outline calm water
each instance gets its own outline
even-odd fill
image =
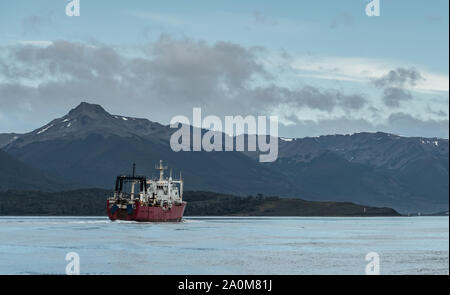
[[[181,223],[153,223],[111,222],[103,217],[0,217],[0,274],[64,274],[66,266],[65,255],[69,252],[77,252],[80,257],[80,274],[364,274],[366,263],[365,257],[368,252],[377,252],[380,257],[381,274],[449,274],[449,217],[344,218],[298,218],[284,217],[262,218],[232,218],[224,217],[202,218],[187,218]]]

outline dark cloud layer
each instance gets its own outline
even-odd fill
[[[353,113],[373,108],[363,94],[345,93],[339,90],[305,86],[294,89],[281,86],[273,75],[263,65],[258,58],[261,48],[246,48],[230,42],[218,42],[211,44],[190,39],[177,39],[164,36],[148,47],[136,57],[130,57],[105,44],[84,44],[59,40],[46,47],[27,45],[0,48],[0,122],[6,116],[9,130],[0,131],[23,131],[14,129],[14,122],[26,121],[34,127],[44,124],[51,118],[61,115],[82,101],[100,103],[113,113],[150,118],[154,121],[166,123],[175,115],[191,116],[193,107],[202,107],[203,115],[249,115],[272,114],[273,110],[287,109],[293,115],[305,110],[320,111],[330,115],[337,111],[349,116],[339,124],[330,119],[330,126],[340,126],[341,130],[377,127],[363,120],[351,120]],[[410,94],[402,87],[414,84],[422,78],[416,70],[397,69],[373,83],[384,90],[384,102],[387,106],[398,107],[402,101],[412,99]],[[298,129],[304,128],[303,121],[298,121]],[[323,133],[327,132],[326,123],[323,119]],[[23,114],[33,114],[25,119]]]
[[[179,111],[182,107],[204,105],[212,112],[219,113],[226,111],[232,113],[249,112],[276,107],[285,104],[298,108],[303,107],[331,112],[336,108],[351,110],[362,108],[367,101],[360,95],[347,95],[339,91],[330,89],[320,89],[308,86],[296,91],[275,85],[271,74],[258,62],[257,53],[262,49],[256,48],[245,48],[239,45],[227,42],[218,42],[212,45],[189,39],[177,40],[164,36],[147,49],[145,57],[129,58],[120,54],[113,48],[103,45],[89,45],[64,41],[55,41],[51,46],[41,47],[27,45],[8,48],[9,62],[1,62],[2,74],[8,82],[0,84],[2,100],[25,100],[32,104],[43,102],[60,104],[65,99],[71,101],[88,97],[96,98],[101,102],[113,103],[127,98],[137,104],[147,104],[158,103]],[[34,89],[20,83],[24,79],[41,81]]]
[[[298,90],[293,90],[283,87],[272,85],[273,86],[253,89],[251,93],[247,93],[246,97],[250,97],[254,96],[253,100],[259,105],[275,107],[279,105],[283,105],[288,106],[292,109],[308,108],[313,110],[317,110],[331,112],[337,108],[343,109],[347,111],[358,110],[364,107],[367,102],[363,96],[357,94],[347,95],[335,89],[327,89],[323,90],[312,86],[306,86]]]

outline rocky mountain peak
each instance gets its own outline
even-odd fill
[[[64,116],[55,119],[43,126],[33,131],[19,136],[14,141],[14,145],[21,146],[25,146],[31,143],[56,140],[80,139],[81,140],[92,135],[107,137],[111,136],[124,137],[143,137],[158,141],[168,139],[168,131],[166,127],[148,120],[131,117],[127,117],[120,115],[113,115],[109,113],[100,105],[85,102],[81,102],[78,106],[72,109]],[[6,145],[13,145],[12,139],[6,135],[0,138],[0,143],[6,150],[11,149]]]
[[[68,114],[68,116],[74,117],[82,115],[86,115],[93,118],[101,116],[110,116],[110,114],[101,106],[97,104],[93,104],[85,102],[81,102],[78,106],[71,110]]]

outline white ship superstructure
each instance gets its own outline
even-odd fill
[[[160,160],[159,166],[155,166],[160,172],[159,179],[155,180],[151,179],[147,180],[147,195],[141,195],[141,201],[145,203],[149,203],[155,205],[159,205],[165,208],[171,208],[173,204],[178,205],[182,203],[183,187],[183,181],[180,174],[180,180],[174,180],[171,172],[169,178],[164,178],[164,170],[168,168],[162,164],[162,160]]]

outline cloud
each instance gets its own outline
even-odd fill
[[[257,60],[254,51],[229,42],[218,42],[210,46],[204,42],[189,39],[177,40],[164,36],[149,49],[151,57],[142,64],[131,68],[144,74],[153,81],[153,87],[161,96],[173,96],[175,91],[179,91],[177,97],[181,95],[193,101],[208,98],[217,93],[227,91],[232,93],[246,88],[251,79],[257,76],[263,79],[270,79],[270,75]]]
[[[306,86],[300,90],[293,93],[294,95],[291,99],[290,103],[294,106],[303,107],[301,106],[306,106],[312,109],[317,109],[330,112],[336,107],[340,107],[344,109],[355,110],[361,109],[367,102],[363,96],[355,94],[351,95],[346,95],[341,92],[337,90],[331,89],[321,90],[315,87],[310,86]]]
[[[400,103],[403,101],[412,100],[413,98],[410,92],[405,90],[401,88],[393,87],[388,87],[384,89],[383,97],[382,98],[385,105],[389,107],[400,107]]]
[[[412,68],[408,69],[404,68],[397,68],[397,69],[389,71],[389,73],[379,78],[374,80],[374,85],[378,87],[397,87],[401,88],[410,86],[411,87],[416,86],[418,82],[425,80],[420,73],[416,69]]]
[[[248,48],[231,42],[216,42],[212,44],[187,38],[177,39],[162,35],[157,41],[150,44],[136,55],[125,54],[113,47],[97,43],[88,44],[58,40],[48,44],[21,44],[0,48],[0,62],[0,125],[16,128],[2,131],[22,132],[46,124],[48,120],[65,113],[81,101],[99,103],[113,113],[147,118],[151,120],[166,123],[175,115],[191,116],[193,107],[202,107],[203,117],[209,114],[220,115],[277,115],[298,125],[297,134],[302,134],[304,125],[312,135],[313,130],[322,128],[322,134],[335,130],[343,133],[360,128],[375,129],[384,124],[389,112],[383,116],[373,114],[376,107],[362,92],[348,93],[341,89],[325,88],[300,83],[297,87],[283,85],[283,76],[267,67],[260,56],[265,54],[265,49],[253,47]],[[395,106],[408,99],[408,94],[398,87],[384,86],[386,90],[386,103]],[[391,81],[393,85],[410,85],[417,76],[400,73],[395,78],[385,77],[384,85]],[[435,128],[432,124],[424,123],[425,128]],[[415,122],[417,126],[423,121]]]
[[[385,83],[389,83],[390,79],[399,83],[404,79],[404,87],[412,88],[416,91],[427,92],[449,92],[449,79],[448,74],[434,73],[421,70],[420,72],[413,67],[406,66],[387,60],[353,57],[334,57],[312,56],[303,56],[294,58],[291,63],[291,67],[298,72],[298,77],[307,77],[327,80],[346,81],[362,83],[370,83],[374,86],[374,80],[379,86]],[[414,81],[414,85],[409,83]]]
[[[292,89],[273,84],[269,86],[251,88],[240,94],[239,104],[240,112],[246,112],[246,114],[273,114],[274,109],[280,118],[285,118],[289,121],[288,117],[293,113],[297,113],[298,115],[302,112],[317,111],[322,113],[331,114],[336,111],[340,110],[350,114],[354,111],[359,110],[366,106],[367,101],[364,96],[357,94],[352,94],[348,95],[336,89],[322,89],[311,86],[307,86],[297,89]]]
[[[31,67],[39,70],[39,73],[46,72],[48,76],[59,77],[67,75],[68,77],[76,79],[91,79],[95,76],[110,77],[117,73],[120,73],[123,69],[121,66],[122,58],[113,48],[106,46],[87,46],[83,44],[64,41],[54,41],[51,45],[44,47],[39,47],[31,45],[19,46],[12,50],[12,56],[16,62],[10,65],[15,68],[26,67]],[[37,78],[39,77],[31,76],[27,78]]]
[[[382,99],[385,105],[389,107],[396,108],[400,107],[401,102],[414,99],[409,90],[405,89],[415,87],[417,83],[424,80],[422,76],[416,69],[412,68],[408,69],[404,68],[397,68],[397,69],[389,71],[389,73],[377,79],[373,80],[374,85],[379,88],[384,88],[383,96]]]
[[[46,47],[52,45],[53,43],[52,41],[44,40],[23,40],[19,42],[22,45],[28,45],[39,46]]]
[[[203,105],[205,110],[215,114],[228,113],[235,114],[255,112],[264,109],[268,111],[284,105],[294,108],[308,108],[331,112],[337,108],[348,110],[361,109],[366,103],[365,97],[358,94],[345,94],[341,91],[308,86],[298,89],[291,89],[277,85],[273,76],[260,61],[258,55],[264,49],[258,48],[246,48],[230,42],[217,42],[213,44],[189,39],[174,39],[163,35],[159,40],[151,44],[140,57],[126,57],[113,48],[102,44],[85,44],[58,40],[48,46],[20,45],[6,49],[11,60],[1,65],[1,76],[10,82],[0,84],[3,91],[2,100],[17,99],[17,95],[10,90],[13,84],[17,93],[27,92],[23,99],[38,107],[41,102],[60,104],[74,102],[78,99],[94,98],[103,103],[115,105],[126,99],[134,101],[134,105],[153,105],[168,110],[164,120],[180,112],[186,112],[194,106]],[[26,85],[30,80],[32,85]]]
[[[427,112],[431,114],[436,115],[438,117],[447,117],[448,119],[449,115],[448,112],[447,112],[443,110],[435,110],[433,109],[429,106],[427,106]]]

